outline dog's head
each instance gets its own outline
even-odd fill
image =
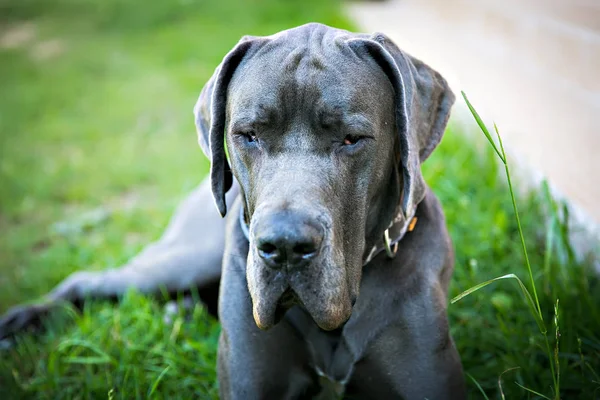
[[[195,108],[195,114],[200,146],[211,160],[211,184],[217,206],[223,216],[226,212],[225,193],[232,184],[232,172],[240,185],[250,234],[247,279],[257,326],[265,329],[275,324],[284,311],[294,304],[301,304],[322,329],[336,329],[348,319],[359,291],[363,261],[373,245],[382,235],[400,208],[404,216],[411,215],[426,193],[420,167],[441,139],[454,97],[444,79],[428,66],[404,53],[382,34],[369,35],[355,34],[318,24],[309,24],[267,37],[244,37],[227,55],[203,90]],[[229,163],[225,151],[225,142],[229,155]]]

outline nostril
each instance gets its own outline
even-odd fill
[[[259,241],[257,244],[258,255],[270,266],[276,268],[280,267],[284,262],[286,258],[285,251],[270,241]]]
[[[263,242],[265,243],[259,243],[258,248],[260,251],[268,255],[275,253],[276,253],[277,249],[277,248],[274,244],[267,242]]]
[[[310,243],[306,242],[308,243],[300,243],[295,245],[292,250],[294,253],[303,256],[308,256],[314,254],[316,251],[316,247],[314,243]]]

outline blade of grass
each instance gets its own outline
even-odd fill
[[[554,358],[556,370],[556,390],[559,394],[560,390],[560,372],[559,349],[559,340],[560,336],[559,325],[559,300],[557,297],[556,303],[554,309],[555,313],[554,317],[555,331],[555,341]],[[558,393],[557,396],[558,398]]]
[[[95,364],[104,363],[115,364],[116,362],[112,357],[90,342],[85,340],[75,339],[67,339],[60,343],[57,349],[59,353],[64,353],[68,349],[75,349],[80,348],[87,349],[96,354],[96,356],[82,357],[73,356],[68,358],[67,361],[72,363],[89,364]]]
[[[65,360],[66,363],[75,364],[89,365],[93,365],[112,364],[112,360],[100,356],[98,357],[71,357]]]
[[[489,398],[481,386],[477,381],[471,374],[467,373],[466,374],[466,375],[476,386],[480,392],[483,396],[485,400],[489,400]]]
[[[503,162],[505,161],[504,157],[501,154],[492,138],[492,137],[479,115],[469,101],[464,91],[460,91],[469,109],[476,121],[482,131],[486,137],[496,153]]]
[[[498,377],[498,385],[500,393],[502,400],[506,400],[502,385],[502,377],[505,373],[521,368],[519,367],[512,367],[514,368],[510,368],[502,372]]]
[[[548,213],[550,217],[546,231],[544,258],[544,275],[549,278],[546,284],[546,291],[550,296],[550,291],[554,292],[556,289],[555,281],[556,279],[556,275],[555,271],[551,271],[551,266],[552,256],[555,249],[556,235],[557,225],[559,224],[557,208],[556,204],[550,192],[549,184],[545,179],[542,183],[542,189],[546,202],[548,205]]]
[[[570,244],[569,237],[570,239],[570,213],[569,208],[566,202],[562,202],[563,219],[563,223],[561,226],[562,230],[562,234],[561,236],[563,240],[563,245],[568,257],[568,262],[571,264],[575,262],[576,258],[573,248]]]
[[[535,308],[535,304],[529,292],[524,284],[516,275],[511,273],[498,277],[489,280],[476,285],[464,291],[450,300],[451,304],[453,304],[465,297],[485,287],[494,282],[505,279],[515,279],[519,285],[520,288],[525,298],[525,301],[529,307],[541,331],[543,328],[543,320],[539,316]]]
[[[148,394],[148,398],[151,398],[152,396],[155,392],[162,379],[167,372],[168,372],[171,367],[169,364],[159,375],[152,386],[150,393]]]
[[[504,165],[512,203],[518,228],[519,235],[526,264],[535,301],[537,308],[537,315],[539,319],[538,325],[545,340],[547,354],[550,362],[550,367],[552,375],[555,392],[555,399],[559,400],[560,396],[559,389],[558,378],[556,374],[551,350],[541,308],[538,297],[535,283],[523,232],[517,206],[508,164],[506,155],[501,136],[496,124],[494,122],[494,127],[503,157],[503,161]]]
[[[530,277],[533,294],[536,304],[538,313],[541,320],[543,321],[543,317],[532,271],[527,250],[523,232],[519,215],[515,197],[508,164],[506,160],[506,155],[502,140],[496,125],[494,122],[494,128],[499,141],[500,148],[503,156],[502,159],[503,160],[509,188],[513,207],[517,224],[526,264]],[[546,334],[546,330],[544,326],[543,333]]]
[[[528,388],[521,384],[515,381],[515,384],[523,389],[540,397],[548,400],[552,400],[552,399],[532,389]]]

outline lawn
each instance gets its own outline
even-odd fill
[[[70,273],[79,269],[97,270],[121,264],[149,242],[159,236],[176,204],[206,175],[208,164],[197,146],[191,111],[199,91],[225,53],[245,34],[268,34],[313,20],[344,28],[353,28],[341,13],[341,4],[333,0],[286,1],[282,0],[166,0],[154,2],[135,0],[55,0],[51,6],[44,0],[0,0],[0,311],[45,293]],[[0,350],[0,394],[5,398],[217,398],[214,368],[218,325],[198,306],[189,321],[180,315],[171,326],[162,323],[162,302],[131,292],[116,304],[97,301],[86,304],[80,315],[67,309],[49,322],[49,328],[43,335],[22,335],[14,348]],[[464,135],[452,125],[439,149],[424,166],[426,178],[442,201],[456,249],[456,268],[451,289],[451,296],[489,279],[512,272],[529,284],[509,193],[492,150],[482,141]],[[600,285],[586,263],[576,262],[565,239],[563,215],[557,213],[557,224],[546,223],[541,211],[550,205],[544,195],[533,194],[517,198],[552,353],[556,347],[554,307],[559,298],[559,339],[560,390],[562,399],[600,399]],[[485,398],[478,386],[492,399],[501,398],[501,388],[508,399],[543,398],[521,389],[521,384],[553,399],[554,386],[545,341],[515,282],[501,280],[449,306],[453,335],[461,353],[472,398]]]

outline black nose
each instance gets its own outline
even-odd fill
[[[254,229],[257,251],[259,255],[267,265],[273,268],[280,268],[284,266],[295,267],[306,264],[318,254],[323,238],[323,233],[318,224],[299,214],[291,212],[282,212],[263,217],[258,220]]]

